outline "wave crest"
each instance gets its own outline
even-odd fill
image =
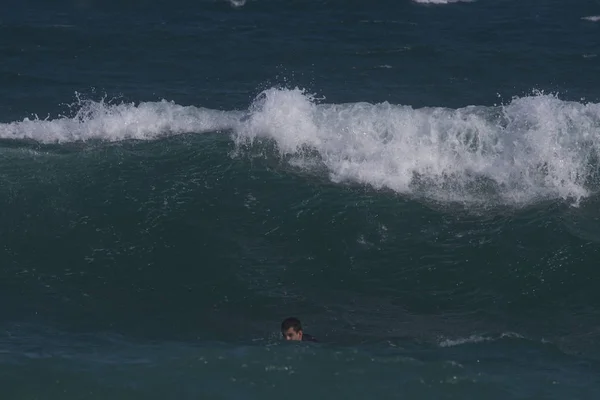
[[[116,141],[129,139],[148,140],[175,134],[228,131],[239,148],[267,140],[275,144],[280,156],[291,160],[294,167],[326,171],[332,181],[365,184],[377,189],[389,189],[401,194],[423,196],[440,201],[522,204],[543,199],[582,199],[595,192],[599,186],[600,104],[562,101],[555,96],[542,94],[514,99],[505,106],[472,106],[456,109],[436,107],[415,109],[410,106],[379,103],[322,104],[304,91],[272,88],[261,93],[246,111],[223,111],[180,105],[165,101],[158,102],[110,104],[104,102],[80,101],[75,116],[52,119],[27,119],[0,125],[0,138],[55,143],[94,140]]]

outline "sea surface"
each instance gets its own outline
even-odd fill
[[[0,384],[2,400],[118,399],[600,399],[600,1],[518,0],[177,0],[165,1],[109,0],[6,1],[0,14]],[[288,316],[298,317],[319,343],[283,342],[278,326]]]

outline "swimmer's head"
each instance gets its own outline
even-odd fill
[[[291,317],[284,320],[281,325],[281,331],[284,338],[289,341],[301,341],[303,334],[301,323],[297,318]]]

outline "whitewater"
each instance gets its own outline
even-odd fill
[[[182,106],[169,101],[113,104],[105,101],[77,100],[75,115],[43,119],[35,118],[0,124],[0,139],[31,141],[43,144],[96,141],[155,140],[171,135],[218,132],[230,135],[238,149],[274,142],[277,155],[295,167],[307,170],[326,170],[331,181],[365,184],[376,189],[387,189],[402,194],[423,195],[439,201],[478,202],[520,205],[551,199],[569,200],[574,204],[596,192],[599,165],[597,160],[600,143],[600,104],[565,101],[555,95],[541,94],[515,98],[506,104],[494,106],[471,106],[455,109],[436,107],[415,108],[403,105],[366,103],[330,104],[300,89],[271,88],[260,93],[247,110],[222,111],[192,106]]]

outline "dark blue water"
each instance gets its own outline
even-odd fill
[[[599,201],[600,179],[600,1],[494,1],[214,0],[157,2],[76,0],[57,2],[9,2],[0,18],[0,379],[6,399],[269,399],[273,398],[546,399],[597,399],[600,393]],[[297,316],[320,343],[282,342],[278,324],[289,315]]]

